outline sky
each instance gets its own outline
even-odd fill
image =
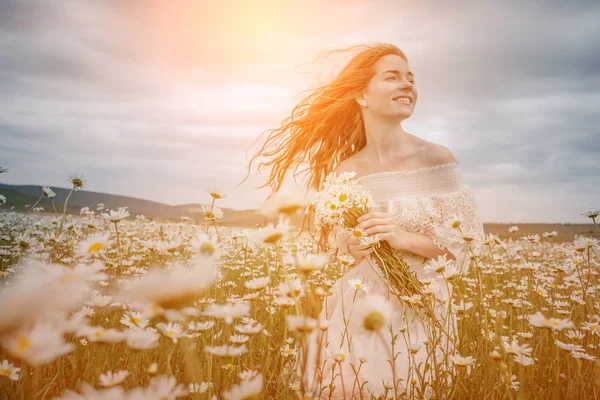
[[[246,175],[249,160],[260,147],[264,130],[277,128],[303,97],[302,92],[329,82],[348,60],[341,57],[316,60],[323,52],[369,42],[393,43],[406,53],[420,94],[413,115],[401,124],[407,132],[449,148],[460,163],[465,183],[474,192],[483,222],[524,223],[586,223],[591,221],[580,214],[600,208],[600,112],[600,3],[596,1],[525,1],[329,0],[277,1],[123,0],[95,1],[5,0],[0,5],[0,166],[10,170],[0,176],[0,183],[68,187],[68,174],[83,174],[87,190],[130,196],[172,204],[211,203],[206,187],[219,187],[229,195],[216,205],[237,209],[259,208],[271,189],[257,189],[268,177],[259,175],[254,162],[250,179],[239,186]],[[295,185],[291,175],[283,190]]]

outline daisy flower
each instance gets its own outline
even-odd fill
[[[111,242],[109,241],[110,233],[108,232],[99,232],[91,236],[90,236],[79,243],[74,251],[75,255],[79,257],[84,257],[86,258],[95,255],[104,254],[109,246]]]
[[[242,380],[239,384],[234,386],[227,391],[222,394],[224,400],[234,400],[247,399],[258,398],[262,390],[263,386],[263,377],[262,373],[258,373],[256,376],[251,378]]]
[[[182,326],[178,323],[174,323],[170,322],[167,324],[161,322],[155,325],[163,334],[165,336],[171,339],[173,343],[177,343],[178,339],[183,336],[183,330]]]
[[[554,343],[559,347],[564,350],[569,351],[576,351],[583,352],[585,351],[583,347],[581,345],[565,343],[555,339]]]
[[[296,266],[299,271],[307,274],[314,271],[322,269],[323,266],[327,264],[329,260],[329,256],[325,254],[309,254],[311,255],[297,257]]]
[[[130,311],[125,313],[121,319],[120,323],[129,327],[137,327],[144,328],[148,325],[149,321],[142,313]]]
[[[70,352],[75,348],[74,344],[65,342],[63,335],[64,332],[48,323],[36,323],[31,330],[27,330],[23,329],[8,336],[5,336],[0,339],[0,343],[14,356],[34,366],[50,363],[60,356]]]
[[[461,226],[463,217],[461,213],[457,213],[459,214],[454,214],[446,221],[446,225],[451,228],[453,229],[457,229]]]
[[[125,370],[114,371],[116,372],[109,371],[99,376],[100,385],[104,387],[111,387],[119,384],[123,382],[128,375],[129,377],[129,372]]]
[[[307,199],[301,189],[296,187],[291,192],[287,193],[275,192],[266,199],[258,213],[268,218],[275,218],[282,214],[290,217],[298,213],[300,213],[304,210],[308,203]]]
[[[101,216],[105,219],[113,223],[117,223],[125,219],[130,216],[130,213],[126,210],[124,208],[120,208],[120,209],[116,211],[112,210],[109,211],[109,213],[101,213]]]
[[[219,346],[214,346],[206,345],[204,348],[205,351],[211,354],[224,357],[233,357],[240,356],[248,352],[248,350],[245,344],[240,345],[242,346],[225,345]]]
[[[280,241],[279,240],[283,238],[285,232],[278,226],[274,226],[273,224],[270,224],[265,227],[253,231],[248,234],[248,239],[252,242],[258,245],[273,245]]]
[[[450,260],[447,260],[447,254],[442,254],[444,255],[440,255],[437,259],[433,259],[433,258],[428,261],[426,265],[423,269],[426,271],[433,271],[438,273],[442,273],[444,272],[447,265],[449,264]]]
[[[249,338],[248,336],[244,335],[232,335],[229,337],[229,341],[233,343],[237,343],[239,344],[248,342]]]
[[[554,331],[558,331],[569,328],[573,328],[574,326],[573,322],[567,319],[547,318],[539,311],[534,314],[529,315],[529,322],[532,326],[549,328]]]
[[[153,329],[149,328],[145,329],[134,327],[135,328],[128,329],[124,332],[127,346],[133,349],[139,350],[143,350],[153,348],[157,346],[160,335]]]
[[[287,315],[287,323],[290,330],[295,331],[302,333],[308,333],[314,330],[317,326],[317,320],[309,317],[300,315],[301,316],[295,315]]]
[[[42,189],[44,195],[49,198],[52,198],[56,196],[56,194],[50,187],[46,186],[45,185]]]
[[[261,332],[263,329],[263,325],[259,323],[257,325],[243,324],[241,324],[235,325],[235,330],[241,333],[246,334],[255,334]]]
[[[224,191],[217,187],[211,186],[213,187],[208,187],[205,189],[210,195],[213,199],[223,199],[228,197],[228,195],[224,193]]]
[[[369,294],[362,298],[356,301],[355,314],[352,315],[352,319],[358,324],[359,329],[366,333],[371,333],[385,327],[390,320],[393,310],[390,302],[383,296],[377,293]]]
[[[581,329],[587,331],[592,334],[598,336],[600,336],[600,323],[598,322],[583,322]]]
[[[571,354],[573,358],[577,358],[580,359],[580,358],[592,361],[596,359],[596,357],[583,352],[576,351],[572,351]]]
[[[147,388],[139,389],[134,389],[132,392],[131,398],[164,399],[172,400],[188,394],[187,390],[182,385],[178,384],[174,376],[159,376],[151,379]],[[136,397],[133,394],[140,390],[138,397]]]
[[[476,360],[471,356],[464,357],[459,354],[454,354],[456,355],[450,355],[449,358],[456,366],[463,367],[467,366],[471,364]]]
[[[179,308],[185,303],[194,299],[204,293],[208,285],[215,280],[216,267],[214,263],[206,258],[198,258],[195,265],[187,267],[181,265],[174,267],[169,271],[157,268],[150,271],[142,278],[129,280],[122,283],[121,291],[118,297],[124,301],[136,301],[168,309],[173,308]]]
[[[348,284],[356,290],[361,290],[365,292],[366,293],[368,293],[369,287],[370,286],[366,283],[364,283],[359,279],[350,279],[349,281],[348,279]]]
[[[209,388],[213,387],[213,383],[211,382],[201,382],[200,384],[196,383],[190,383],[189,386],[189,392],[192,393],[206,393]]]
[[[20,368],[15,367],[14,364],[11,363],[7,360],[3,360],[0,364],[0,376],[5,376],[10,379],[16,381],[17,379],[18,381]]]
[[[102,342],[107,343],[118,342],[122,341],[125,337],[123,332],[116,330],[111,328],[107,329],[101,326],[84,326],[76,332],[78,337],[84,336],[91,342]]]
[[[222,209],[216,206],[210,206],[202,204],[202,211],[205,218],[205,219],[209,220],[222,219],[224,215]]]
[[[268,284],[269,282],[269,278],[267,277],[262,277],[258,278],[255,278],[245,282],[244,285],[247,288],[253,290],[261,290],[265,288]]]
[[[230,324],[232,323],[234,318],[238,318],[249,315],[250,310],[250,306],[245,303],[226,303],[221,305],[217,304],[210,304],[207,308],[202,314],[206,316],[209,316],[223,319],[225,323]]]
[[[73,191],[77,191],[81,190],[84,186],[85,184],[85,180],[83,179],[83,175],[75,174],[70,174],[68,180],[73,186]]]

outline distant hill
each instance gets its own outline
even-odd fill
[[[132,197],[82,190],[73,193],[69,200],[67,212],[71,214],[79,214],[81,207],[88,207],[92,210],[96,210],[97,204],[102,203],[105,209],[117,209],[125,206],[132,215],[142,214],[147,217],[159,220],[179,220],[181,216],[187,216],[199,222],[204,221],[204,217],[202,213],[202,204],[193,203],[173,206],[153,201]],[[0,193],[7,198],[7,203],[0,209],[13,209],[19,211],[25,210],[36,202],[42,193],[42,186],[34,185],[10,185],[0,183]],[[256,227],[257,224],[262,225],[268,222],[264,217],[256,213],[256,210],[236,210],[222,207],[224,218],[218,221],[223,225],[233,225],[243,227]],[[54,202],[57,212],[62,213],[63,204],[71,189],[66,188],[51,187],[56,194]],[[43,207],[45,212],[54,212],[52,201],[45,197],[36,206]]]
[[[204,222],[204,217],[202,213],[202,204],[195,203],[172,206],[157,202],[131,197],[83,190],[74,193],[70,198],[67,212],[73,214],[79,214],[82,207],[88,207],[95,211],[98,204],[103,202],[105,209],[117,209],[126,205],[132,215],[142,214],[147,217],[160,221],[178,221],[183,216],[187,216],[198,222]],[[512,236],[517,238],[536,233],[540,235],[544,232],[556,231],[560,234],[555,240],[559,242],[572,241],[575,235],[582,235],[600,239],[600,234],[592,224],[530,223],[484,223],[484,232],[493,233],[504,239]],[[6,196],[8,203],[0,207],[0,211],[12,209],[22,211],[34,204],[42,192],[42,186],[32,185],[9,185],[0,183],[0,194]],[[249,228],[266,225],[270,221],[259,214],[254,210],[238,210],[223,208],[224,218],[218,221],[220,225],[235,226]],[[51,187],[56,194],[54,201],[58,213],[62,213],[62,207],[70,189]],[[51,201],[45,197],[37,204],[47,212],[54,212]],[[520,229],[515,236],[509,234],[508,228],[513,225],[518,225]],[[294,221],[295,226],[301,226],[302,217],[298,216]]]

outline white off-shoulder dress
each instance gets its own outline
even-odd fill
[[[299,356],[298,370],[308,388],[312,388],[313,398],[334,399],[361,399],[358,386],[367,381],[362,390],[362,398],[371,400],[371,395],[377,397],[386,392],[385,385],[393,386],[393,377],[390,359],[391,345],[391,334],[388,328],[380,330],[381,336],[364,334],[357,323],[352,318],[354,307],[367,293],[349,284],[350,279],[360,279],[368,288],[368,293],[380,293],[390,300],[394,310],[390,323],[394,334],[399,334],[393,352],[400,353],[396,359],[395,377],[402,380],[399,385],[400,391],[410,391],[410,377],[415,375],[415,366],[427,359],[426,338],[423,324],[417,319],[407,319],[403,304],[390,294],[378,268],[374,261],[365,258],[335,283],[325,300],[320,318],[328,321],[328,330],[315,330],[308,336],[305,374],[301,371],[303,354]],[[387,211],[393,215],[401,229],[426,235],[432,238],[435,245],[442,250],[446,248],[456,257],[456,266],[464,272],[468,271],[471,261],[466,249],[462,234],[447,222],[456,215],[460,218],[462,232],[474,238],[469,247],[477,254],[484,242],[484,231],[473,192],[466,186],[458,163],[454,162],[408,171],[390,171],[371,174],[356,178],[356,182],[372,193],[374,202],[388,204]],[[447,309],[448,287],[441,274],[422,270],[428,259],[410,252],[398,252],[419,278],[434,279],[435,295],[445,306],[440,309]],[[342,249],[346,248],[342,236],[338,235],[335,242]],[[344,359],[337,364],[335,353],[342,349]],[[331,394],[329,388],[322,390],[320,386],[327,386],[333,381],[335,388]],[[357,371],[361,358],[365,361],[356,375],[353,371],[352,364]],[[451,316],[452,332],[456,332],[456,320]],[[318,349],[321,351],[320,363],[316,366]],[[393,389],[388,389],[388,396],[393,398]],[[348,328],[346,339],[342,339],[347,324]],[[410,355],[409,345],[415,352]],[[420,365],[421,374],[425,365]],[[322,373],[322,382],[318,381]]]

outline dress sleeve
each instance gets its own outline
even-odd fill
[[[467,252],[468,246],[475,255],[479,254],[485,240],[485,235],[474,193],[469,187],[463,187],[460,191],[451,194],[439,195],[432,198],[432,207],[428,207],[430,235],[435,245],[440,249],[447,249],[456,257],[456,266],[465,273],[469,271],[471,251]],[[452,225],[457,221],[461,221],[457,228]]]

